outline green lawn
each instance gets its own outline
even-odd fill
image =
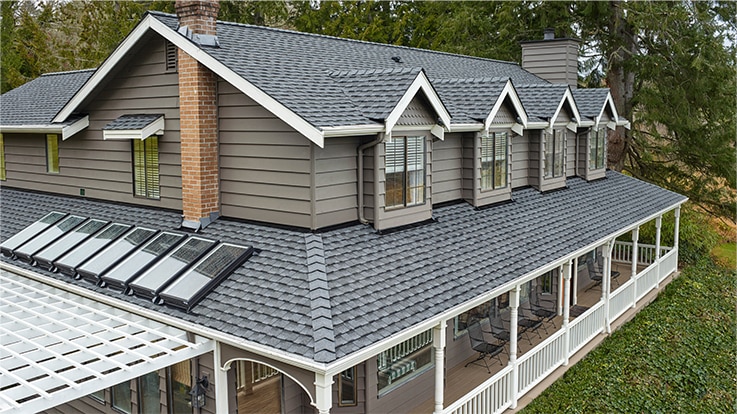
[[[707,257],[683,271],[652,304],[645,308],[629,323],[619,329],[523,410],[524,414],[537,413],[735,413],[737,397],[737,356],[736,319],[735,315],[737,272],[718,267]]]
[[[721,264],[731,269],[737,268],[737,243],[724,243],[719,245],[717,245],[712,251],[713,256],[714,254],[716,260]]]

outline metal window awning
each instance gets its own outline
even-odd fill
[[[84,297],[5,270],[0,270],[0,413],[17,412],[40,412],[100,390],[211,351],[215,342],[210,339],[189,334],[194,340],[190,342],[186,331]]]
[[[119,117],[106,125],[103,129],[103,140],[128,139],[136,139],[143,140],[153,135],[162,135],[165,127],[165,120],[163,114],[127,114]]]

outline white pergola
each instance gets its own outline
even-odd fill
[[[185,331],[84,297],[5,270],[0,270],[0,413],[42,411],[145,374],[212,351],[214,347],[214,340],[189,334]]]

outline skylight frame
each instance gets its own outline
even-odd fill
[[[95,235],[109,224],[108,220],[89,218],[81,224],[45,247],[32,255],[33,260],[36,265],[51,271],[57,271],[54,267],[53,262],[65,255],[70,251],[74,249],[79,245]],[[93,229],[91,233],[81,233],[82,228],[95,224],[99,227]]]
[[[20,260],[27,263],[33,264],[33,255],[39,252],[66,234],[75,229],[87,221],[87,217],[76,215],[68,215],[43,231],[12,252]],[[59,226],[65,223],[68,220],[77,221],[67,230],[58,230]]]
[[[178,308],[182,309],[188,312],[225,279],[252,256],[255,250],[252,246],[245,246],[229,243],[220,243],[212,249],[188,269],[171,281],[169,285],[158,294],[165,305],[169,305]],[[181,296],[175,296],[171,293],[166,293],[172,291],[181,283],[187,283],[187,278],[194,274],[197,268],[217,253],[221,248],[230,246],[245,249],[240,255],[225,266],[213,277],[207,282],[197,289],[194,292],[188,299]]]
[[[129,283],[148,270],[147,266],[157,263],[179,245],[184,243],[189,238],[185,234],[169,231],[162,231],[152,237],[146,242],[137,248],[134,253],[129,255],[100,277],[101,283],[110,288],[116,288],[121,289],[125,293],[128,289]],[[147,247],[162,237],[167,235],[173,235],[178,236],[178,239],[162,252],[154,256],[150,253],[144,251]],[[115,271],[130,262],[137,260],[137,256],[144,254],[151,256],[144,260],[138,259],[137,266],[131,274],[124,280],[117,278],[114,279],[110,277]]]
[[[140,297],[157,301],[159,293],[165,289],[183,273],[189,269],[203,257],[218,245],[220,241],[195,236],[191,236],[171,250],[131,281],[127,285],[128,293]],[[174,255],[188,243],[197,241],[208,242],[208,247],[201,251],[189,262],[184,262],[176,258],[172,259],[183,263],[178,269],[175,265],[178,263],[169,261]],[[152,279],[154,274],[161,274],[163,268],[168,267],[167,271],[174,270],[166,279],[159,283],[153,283],[146,285],[147,279]],[[156,284],[156,287],[151,287]]]
[[[101,251],[127,233],[133,226],[128,224],[115,222],[109,222],[106,226],[101,229],[94,235],[68,251],[53,262],[54,267],[61,273],[73,277],[76,275],[76,268],[95,256]],[[118,226],[123,229],[112,238],[102,239],[101,236],[106,232]],[[70,263],[71,256],[81,254],[83,255],[79,258],[75,259],[76,261]]]
[[[116,241],[100,251],[75,269],[78,278],[84,279],[98,285],[101,281],[100,277],[124,260],[142,246],[144,245],[159,233],[159,231],[145,227],[134,227],[118,238]],[[89,266],[97,260],[101,260],[113,249],[120,243],[126,240],[128,236],[137,231],[150,231],[151,233],[143,241],[136,245],[131,247],[126,251],[112,259],[98,274],[84,268],[85,266]]]
[[[11,237],[0,244],[0,252],[7,257],[14,257],[14,252],[13,251],[37,236],[50,227],[56,224],[68,216],[67,213],[52,211],[33,223],[27,226]],[[52,222],[44,222],[48,217],[54,215],[62,215]]]

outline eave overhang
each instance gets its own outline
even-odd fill
[[[136,139],[143,140],[153,135],[163,135],[165,127],[165,120],[163,115],[154,115],[149,117],[146,121],[142,122],[140,127],[127,129],[123,128],[116,128],[114,125],[118,122],[126,117],[131,117],[128,115],[124,115],[126,116],[120,117],[103,128],[103,140],[123,140]]]
[[[71,123],[27,125],[0,125],[0,133],[28,133],[51,134],[59,134],[62,138],[62,140],[66,140],[89,126],[89,116],[86,115]]]

